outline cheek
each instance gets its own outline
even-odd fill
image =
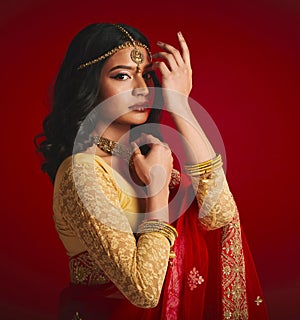
[[[109,98],[115,95],[114,88],[109,86],[101,86],[99,91],[99,95],[101,102],[104,101]]]
[[[126,108],[126,100],[123,94],[118,94],[118,93],[114,91],[110,91],[108,92],[104,92],[106,93],[104,99],[101,104],[99,110],[99,115],[100,119],[110,120],[112,119],[116,119],[124,114],[127,110],[125,110]]]
[[[124,104],[128,97],[131,97],[131,88],[124,82],[125,83],[121,83],[118,85],[111,85],[113,84],[102,86],[100,89],[100,95],[101,101],[103,101],[109,98],[116,97],[116,99],[115,104],[118,100],[122,100]]]

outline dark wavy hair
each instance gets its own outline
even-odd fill
[[[51,103],[51,112],[43,122],[43,132],[37,135],[34,140],[37,152],[42,154],[44,159],[41,167],[43,172],[47,172],[53,184],[58,167],[64,159],[72,154],[75,140],[78,148],[76,152],[85,151],[88,147],[92,146],[92,140],[90,136],[93,126],[92,122],[97,120],[89,115],[89,125],[84,127],[81,125],[86,118],[96,106],[100,103],[99,92],[99,79],[101,70],[106,59],[92,65],[81,70],[76,69],[81,64],[94,59],[129,40],[119,29],[112,24],[108,23],[98,23],[87,26],[76,35],[71,42],[56,78]],[[149,47],[148,39],[140,32],[136,29],[124,24],[119,24],[123,27],[130,33],[133,38]],[[149,123],[158,123],[160,116],[160,108],[153,108],[147,121]],[[157,78],[154,73],[153,78],[154,86],[161,87]],[[156,131],[156,136],[161,137],[160,133]]]

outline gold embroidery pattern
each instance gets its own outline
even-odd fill
[[[124,295],[130,302],[139,307],[148,308],[155,307],[158,303],[168,264],[170,248],[168,240],[162,235],[155,232],[141,235],[137,243],[127,219],[118,202],[118,193],[109,174],[99,167],[94,168],[95,163],[86,163],[76,164],[66,170],[59,184],[58,199],[59,209],[66,222],[84,244],[91,258]],[[100,203],[105,200],[107,195],[115,206],[105,207]],[[123,230],[130,230],[129,233]]]
[[[198,204],[200,209],[199,213],[199,217],[202,224],[207,230],[213,230],[225,226],[232,221],[235,213],[235,202],[229,188],[223,169],[219,168],[211,173],[204,174],[200,176],[191,176],[192,184],[195,191]]]
[[[236,208],[236,214],[233,220],[230,224],[223,228],[221,261],[222,269],[222,279],[223,301],[222,300],[223,308],[223,313],[224,319],[235,319],[244,320],[248,319],[248,311],[246,291],[246,285],[245,264],[242,246],[240,223],[238,213]]]
[[[258,295],[255,301],[254,301],[258,307],[263,301],[263,299],[259,296]]]
[[[173,169],[171,173],[171,179],[169,184],[169,188],[172,189],[176,187],[176,186],[180,184],[181,179],[179,171],[175,169]]]
[[[71,257],[69,263],[71,283],[78,284],[91,285],[89,286],[102,284],[110,282],[109,277],[108,279],[104,273],[86,251],[74,257]]]
[[[190,288],[191,292],[192,291],[195,289],[204,282],[204,280],[202,276],[200,275],[198,270],[194,267],[193,268],[189,273],[188,278],[188,284]]]

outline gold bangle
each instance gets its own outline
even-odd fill
[[[165,229],[170,230],[174,235],[176,239],[178,236],[177,229],[172,226],[171,225],[161,221],[155,220],[148,220],[148,221],[141,222],[143,223],[139,226],[139,231],[137,232],[140,232],[140,230],[147,229],[151,228],[156,230],[159,229]]]
[[[171,247],[173,246],[175,241],[178,236],[177,230],[172,226],[166,223],[159,221],[155,221],[149,220],[151,221],[146,221],[140,224],[138,228],[137,237],[145,233],[157,232],[165,236],[169,241]]]
[[[223,164],[221,154],[218,154],[217,156],[212,159],[198,164],[190,165],[185,165],[185,169],[188,174],[192,176],[196,176],[205,174],[210,173],[219,168],[222,167]]]
[[[213,172],[222,167],[223,164],[221,163],[211,168],[206,169],[202,169],[186,170],[189,175],[193,176],[198,175],[198,176],[201,175],[208,174]]]
[[[221,154],[218,154],[213,158],[204,162],[199,163],[191,165],[185,165],[185,167],[189,169],[198,168],[205,168],[210,167],[222,161],[222,159]]]
[[[209,160],[206,160],[206,161],[194,164],[189,164],[185,166],[189,168],[198,167],[196,168],[202,167],[209,166],[213,164],[222,160],[222,157],[220,153],[217,153],[215,157]]]

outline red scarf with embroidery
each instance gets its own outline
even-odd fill
[[[176,201],[170,201],[170,214],[179,235],[173,249],[177,256],[169,266],[158,306],[152,309],[144,309],[136,307],[124,298],[114,299],[119,290],[111,283],[94,288],[82,286],[71,286],[63,291],[60,302],[59,319],[85,320],[104,319],[115,320],[119,319],[142,320],[191,320],[210,319],[214,320],[241,319],[251,319],[260,320],[267,319],[266,307],[256,271],[248,245],[237,215],[229,225],[213,231],[205,231],[198,217],[198,205],[196,199],[191,200],[194,194],[188,177],[182,175],[181,184],[184,188],[173,188],[169,196]]]

